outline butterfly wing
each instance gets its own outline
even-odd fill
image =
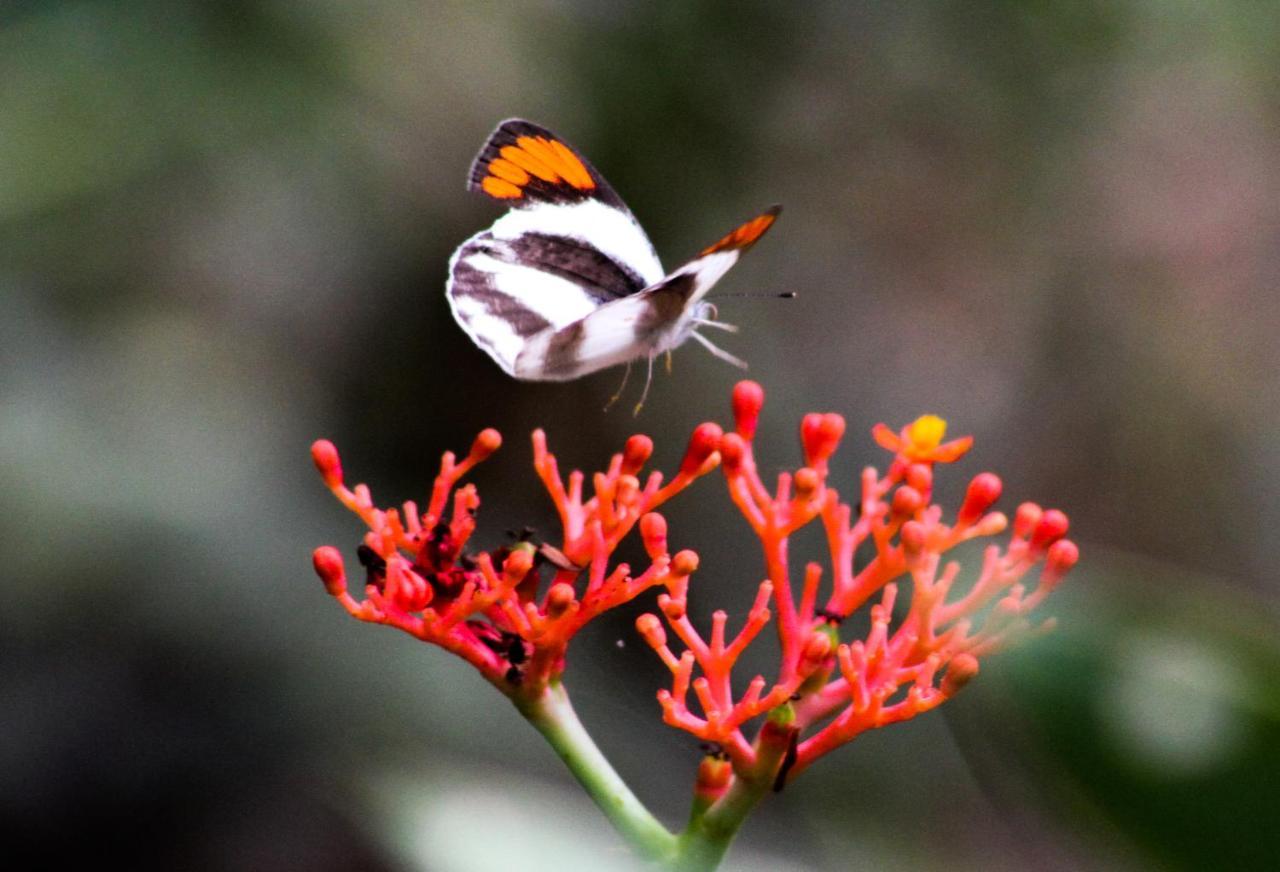
[[[654,355],[676,347],[687,338],[692,329],[696,305],[753,244],[757,242],[775,221],[782,208],[776,205],[703,250],[700,255],[638,293],[608,302],[570,323],[532,335],[516,358],[513,375],[525,380],[569,380],[614,365]]]
[[[566,328],[608,303],[633,295],[662,278],[663,271],[652,245],[627,208],[601,175],[576,151],[546,129],[518,118],[501,123],[481,150],[472,167],[468,186],[512,207],[491,228],[468,239],[451,258],[447,296],[456,319],[467,334],[507,372],[518,377],[515,361],[535,335]]]

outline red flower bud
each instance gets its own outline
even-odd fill
[[[736,431],[743,439],[750,440],[754,438],[759,417],[764,401],[764,391],[758,383],[748,380],[743,380],[736,385],[732,394],[732,404]]]
[[[804,416],[801,427],[801,438],[807,463],[812,466],[828,459],[836,450],[845,430],[845,422],[843,417],[836,413],[823,414],[811,413]]]
[[[1034,529],[1031,541],[1032,548],[1039,549],[1046,548],[1063,537],[1067,532],[1069,525],[1068,517],[1059,510],[1052,509],[1044,512]]]
[[[924,504],[924,499],[920,492],[911,486],[901,486],[894,493],[892,500],[892,510],[894,515],[908,517],[913,516]]]
[[[1042,575],[1042,583],[1050,588],[1056,586],[1068,572],[1072,569],[1079,559],[1079,550],[1075,543],[1066,539],[1059,539],[1050,546],[1046,555],[1045,566]]]
[[[745,443],[743,437],[736,433],[731,432],[724,435],[721,440],[720,449],[721,457],[726,473],[733,473],[740,469],[745,455]]]
[[[339,550],[331,546],[321,546],[313,551],[313,566],[317,574],[323,582],[327,592],[332,596],[338,596],[346,591],[346,584],[344,563]]]
[[[969,484],[964,501],[958,515],[959,523],[965,525],[972,524],[982,517],[999,498],[1002,491],[1002,483],[999,477],[989,472],[984,472],[975,477]]]
[[[622,473],[633,475],[638,473],[651,456],[653,452],[653,442],[648,436],[641,434],[632,435],[627,441],[623,451]]]
[[[311,447],[311,456],[327,487],[333,488],[343,485],[343,474],[338,452],[332,441],[322,439],[314,442]]]
[[[920,492],[927,492],[931,489],[933,481],[933,473],[931,468],[928,464],[914,463],[908,467],[906,475],[906,483]]]
[[[716,423],[706,422],[696,427],[692,435],[681,464],[681,472],[690,475],[697,473],[710,456],[718,449],[723,433],[721,428]]]

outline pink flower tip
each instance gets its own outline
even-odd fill
[[[718,450],[723,432],[717,424],[710,422],[704,422],[695,429],[691,437],[684,457],[681,464],[681,473],[688,475],[697,474],[712,455]]]
[[[317,574],[323,582],[327,592],[332,596],[338,596],[346,592],[346,583],[344,563],[339,550],[332,546],[321,546],[313,551],[313,566]]]
[[[1031,548],[1036,549],[1045,549],[1062,538],[1068,532],[1069,522],[1067,517],[1062,511],[1051,509],[1044,512],[1035,526],[1031,540]]]
[[[764,390],[758,383],[750,380],[743,380],[736,385],[732,394],[732,405],[736,431],[743,439],[750,440],[754,438],[760,413],[764,402]]]
[[[984,472],[975,477],[970,483],[958,515],[959,522],[963,525],[972,524],[982,517],[999,498],[1002,492],[1002,482],[998,476],[989,472]]]
[[[335,445],[330,441],[325,439],[315,440],[311,447],[311,456],[327,487],[334,488],[341,486],[343,482],[343,475],[339,455]]]
[[[822,414],[812,413],[803,416],[801,427],[801,439],[807,463],[812,466],[824,462],[834,454],[845,431],[846,424],[843,416],[835,413]]]
[[[473,442],[468,457],[476,462],[483,461],[499,449],[502,443],[502,438],[499,432],[493,428],[486,428],[479,433]]]
[[[628,439],[623,450],[622,473],[636,475],[652,455],[654,447],[651,437],[641,434],[635,434]]]

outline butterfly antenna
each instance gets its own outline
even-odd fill
[[[746,362],[717,346],[704,336],[694,331],[690,335],[710,351],[716,357],[744,370],[748,368],[748,364]]]
[[[648,360],[646,383],[639,401],[634,408],[633,413],[633,417],[638,415],[645,403],[652,381],[654,355],[649,355]]]
[[[626,387],[632,368],[632,361],[628,361],[624,373],[624,377],[616,392],[612,395],[603,408],[603,412],[608,412],[613,405],[619,400]]]

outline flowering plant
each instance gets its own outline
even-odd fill
[[[896,432],[881,424],[871,434],[893,456],[885,472],[863,469],[855,501],[845,501],[830,481],[829,464],[844,434],[845,420],[837,414],[807,414],[799,428],[806,465],[780,475],[772,491],[759,477],[753,445],[765,394],[758,384],[743,380],[733,391],[734,430],[727,433],[711,422],[695,428],[677,474],[668,483],[659,471],[640,478],[654,447],[648,436],[634,435],[584,494],[585,475],[575,470],[564,480],[540,430],[533,433],[534,467],[561,517],[560,545],[524,541],[488,551],[468,551],[480,500],[474,485],[458,482],[502,444],[497,431],[483,430],[462,462],[446,452],[425,510],[409,501],[400,508],[378,509],[365,485],[347,489],[335,446],[321,439],[311,454],[328,488],[369,527],[358,553],[366,575],[363,601],[351,596],[342,556],[331,545],[315,549],[313,563],[328,592],[359,620],[393,626],[465,658],[542,733],[634,851],[664,868],[686,870],[715,869],[751,808],[828,753],[865,731],[925,713],[952,696],[977,675],[980,659],[1049,626],[1028,617],[1078,560],[1065,515],[1025,502],[1017,509],[1007,543],[988,545],[977,577],[963,594],[954,592],[961,566],[942,557],[961,542],[1000,535],[1010,523],[992,508],[1002,492],[1000,479],[990,472],[974,477],[954,518],[932,502],[935,467],[958,460],[972,445],[969,437],[944,442],[946,423],[929,414]],[[590,619],[657,587],[658,614],[642,614],[636,628],[672,673],[672,686],[657,693],[664,721],[701,739],[709,749],[694,775],[692,810],[685,829],[674,834],[651,814],[611,767],[574,714],[563,679],[569,642]],[[669,552],[667,523],[655,509],[719,466],[731,496],[762,547],[766,576],[737,635],[727,638],[728,613],[713,612],[709,635],[701,633],[688,613],[687,590],[699,560],[692,551]],[[735,699],[731,681],[734,665],[775,614],[781,659],[772,680],[758,674]],[[826,533],[828,593],[818,606],[825,567],[816,561],[806,564],[796,593],[787,543],[797,530],[817,521]],[[621,541],[637,526],[650,564],[639,573],[610,559]],[[870,630],[864,638],[844,640],[840,626],[848,616],[872,601]],[[875,554],[859,568],[854,555],[869,541]],[[909,606],[895,615],[902,584],[910,584]],[[1037,564],[1042,568],[1033,585],[1023,582]],[[673,651],[666,627],[683,647]]]

